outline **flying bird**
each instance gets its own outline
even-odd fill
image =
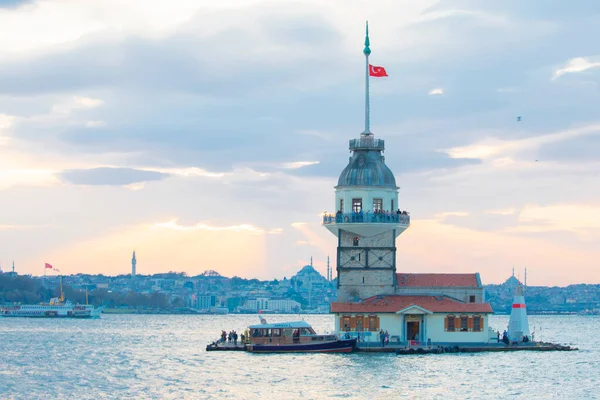
[[[522,119],[522,117],[520,116],[517,117],[517,122],[520,122]]]

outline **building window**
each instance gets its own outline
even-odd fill
[[[363,276],[362,278],[362,282],[364,285],[365,281],[365,279]]]
[[[373,210],[374,212],[383,210],[383,199],[379,198],[375,198],[374,200],[373,198]]]
[[[342,199],[340,199],[339,202],[339,211],[343,213],[344,211],[344,207],[343,209],[344,204],[344,200]]]
[[[353,246],[359,246],[359,239],[356,235],[354,238],[353,236]]]
[[[369,315],[369,331],[374,332],[378,331],[379,326],[378,321],[378,317],[376,316],[371,315],[370,317]]]
[[[468,316],[461,316],[460,318],[461,324],[461,328],[460,330],[464,332],[468,331]]]
[[[344,316],[343,319],[343,326],[340,328],[344,331],[350,331],[350,316]]]
[[[393,212],[395,210],[395,206],[393,198],[391,201],[391,210],[389,211]]]
[[[447,331],[454,332],[455,330],[455,317],[453,316],[448,316],[447,319]]]
[[[473,319],[473,331],[477,331],[478,332],[482,330],[481,327],[481,316],[474,316]]]
[[[361,211],[362,209],[362,199],[360,198],[356,198],[352,199],[352,211],[357,213]]]
[[[469,298],[469,302],[471,303],[475,303],[475,300],[476,296],[474,295],[470,295]]]
[[[359,332],[359,331],[363,331],[363,319],[362,315],[357,315],[356,318],[356,331]]]

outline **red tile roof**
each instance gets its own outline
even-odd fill
[[[356,303],[351,303],[331,302],[331,312],[336,313],[394,313],[412,306],[418,306],[434,313],[493,313],[490,303],[464,303],[447,297],[390,295],[391,296],[375,296]]]
[[[401,287],[480,287],[476,273],[462,274],[450,273],[452,274],[432,273],[398,273],[397,276],[398,286]]]

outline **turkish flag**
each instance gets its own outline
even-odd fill
[[[384,67],[378,66],[376,66],[369,64],[369,75],[373,77],[386,77],[388,76]]]
[[[52,269],[53,267],[51,264],[47,263],[45,263],[45,268],[47,268]]]

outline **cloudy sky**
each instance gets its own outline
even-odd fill
[[[600,44],[600,4],[595,0],[464,1],[252,0],[158,0],[0,0],[0,265],[6,270],[14,260],[19,273],[42,274],[45,261],[66,273],[128,274],[132,249],[138,253],[138,272],[183,271],[193,275],[212,268],[225,275],[262,278],[291,276],[313,256],[315,267],[325,275],[327,254],[335,258],[336,238],[320,225],[320,213],[334,209],[334,186],[348,159],[347,140],[358,136],[364,127],[364,20],[370,20],[372,63],[386,68],[390,78],[372,80],[372,131],[386,141],[386,161],[397,177],[401,208],[411,211],[412,225],[398,240],[398,269],[405,272],[481,272],[484,283],[498,283],[527,267],[529,285],[560,285],[600,281]]]

